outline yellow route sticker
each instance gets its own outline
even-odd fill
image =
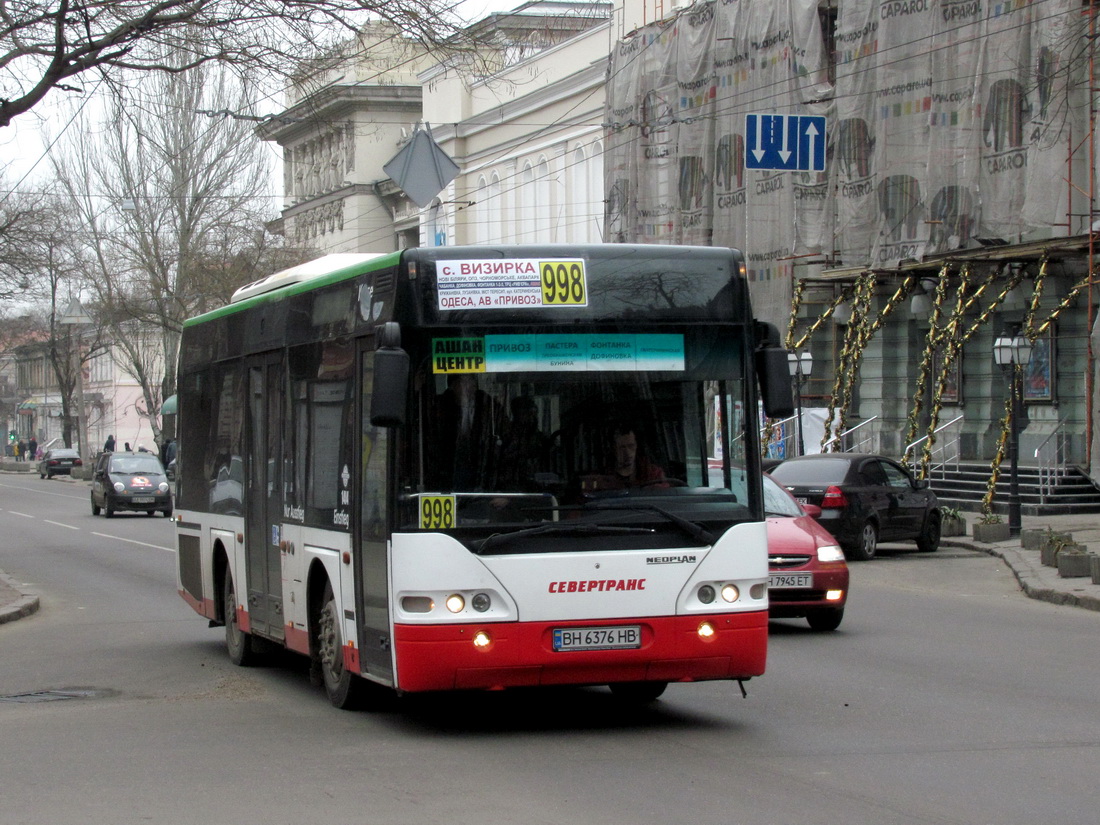
[[[426,530],[447,529],[455,527],[455,496],[421,496],[420,501],[420,528]]]

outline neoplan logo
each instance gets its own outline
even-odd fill
[[[666,556],[647,557],[646,563],[651,565],[658,564],[685,564],[683,563],[693,564],[697,562],[697,556],[693,555],[672,555]]]

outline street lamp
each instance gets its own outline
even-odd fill
[[[1011,325],[994,342],[994,355],[995,363],[1002,368],[1009,381],[1011,406],[1009,455],[1010,459],[1009,530],[1011,536],[1019,536],[1022,528],[1021,505],[1018,476],[1019,452],[1019,423],[1023,412],[1021,370],[1027,366],[1030,361],[1032,350],[1032,344],[1026,336],[1022,334],[1019,325]]]
[[[79,444],[79,452],[83,460],[90,461],[91,453],[87,446],[87,424],[84,397],[83,371],[80,356],[80,326],[91,324],[91,320],[85,312],[83,307],[78,298],[73,298],[66,310],[59,320],[60,324],[73,326],[76,342],[71,349],[71,355],[75,361],[77,401],[77,424]]]
[[[802,415],[802,390],[805,380],[809,378],[812,372],[813,359],[810,350],[805,350],[800,353],[788,350],[788,364],[791,377],[795,380],[796,388],[795,396],[797,421],[796,427],[798,455],[805,455]]]

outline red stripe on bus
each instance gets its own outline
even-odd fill
[[[767,611],[745,613],[592,621],[440,625],[394,625],[398,689],[410,692],[459,689],[498,689],[523,686],[609,683],[623,681],[694,681],[747,678],[764,674],[767,643]],[[617,626],[633,624],[642,627],[642,643],[639,649],[560,652],[552,650],[554,628]],[[487,647],[474,647],[473,638],[479,630],[487,631],[492,641]],[[710,638],[700,637],[698,627],[706,620],[716,631]]]

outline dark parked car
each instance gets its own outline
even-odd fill
[[[73,467],[79,467],[83,465],[78,450],[67,448],[53,448],[45,452],[42,459],[38,461],[37,468],[41,478],[51,478],[56,475],[71,475]]]
[[[102,509],[107,517],[112,517],[117,510],[141,511],[151,515],[158,510],[168,517],[172,515],[172,502],[169,484],[162,465],[156,454],[145,452],[111,452],[102,454],[98,457],[92,479],[91,498],[92,515],[98,515]]]
[[[829,453],[797,457],[785,461],[771,471],[772,477],[794,495],[800,504],[812,504],[821,508],[819,523],[838,539],[850,560],[867,560],[874,557],[879,542],[915,540],[920,551],[931,552],[938,548],[941,532],[941,511],[936,497],[926,480],[916,481],[906,468],[891,459],[878,455],[846,453]]]
[[[808,504],[803,508],[789,493],[770,478],[764,476],[764,500],[766,513],[769,562],[769,618],[805,618],[813,630],[834,631],[842,622],[849,588],[849,573],[844,554],[835,538],[824,529],[812,516],[820,511],[816,506]]]

